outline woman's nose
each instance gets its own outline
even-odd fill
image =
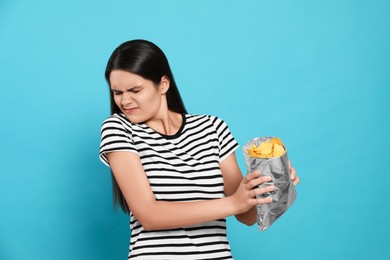
[[[131,103],[132,101],[132,99],[130,93],[125,93],[127,92],[123,93],[122,100],[122,105],[126,105]]]

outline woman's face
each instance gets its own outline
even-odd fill
[[[109,79],[112,93],[115,103],[131,122],[136,123],[143,123],[156,118],[161,110],[161,105],[169,86],[169,82],[164,76],[158,85],[156,85],[151,81],[144,78],[136,74],[121,70],[115,70],[111,72]]]

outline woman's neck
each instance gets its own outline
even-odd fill
[[[146,124],[147,125],[155,131],[161,134],[166,135],[173,135],[177,133],[181,127],[183,122],[182,123],[183,119],[181,114],[171,111],[168,110],[167,112],[160,115],[154,119],[148,121]]]

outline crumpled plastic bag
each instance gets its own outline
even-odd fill
[[[259,146],[258,145],[263,142],[273,138],[274,137],[259,137],[250,140],[242,149],[244,154],[247,169],[249,173],[258,170],[260,171],[261,175],[270,176],[272,177],[272,181],[263,184],[258,187],[261,187],[272,184],[276,187],[274,191],[257,196],[263,198],[271,196],[273,200],[271,203],[264,204],[256,206],[257,216],[257,222],[259,230],[263,231],[270,227],[294,202],[297,194],[292,180],[291,179],[288,161],[288,156],[286,147],[283,145],[285,152],[282,156],[273,158],[256,158],[249,156],[247,150],[253,145]]]

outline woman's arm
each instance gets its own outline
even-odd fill
[[[226,196],[230,196],[235,193],[239,186],[242,181],[246,181],[247,176],[244,179],[236,159],[235,153],[233,153],[220,163],[220,167],[223,175],[224,181],[224,191]],[[249,226],[254,224],[256,221],[256,210],[255,205],[247,211],[243,213],[239,214],[235,214],[236,219],[241,222]]]
[[[272,190],[272,187],[257,188],[257,186],[271,179],[266,176],[257,179],[258,174],[254,173],[249,175],[236,186],[236,192],[224,198],[205,201],[183,202],[174,202],[156,201],[138,155],[131,152],[112,152],[107,154],[107,158],[114,175],[130,209],[146,230],[155,230],[170,229],[193,225],[222,218],[233,215],[237,215],[246,212],[257,204],[262,204],[271,202],[272,198],[256,199],[256,196]]]

